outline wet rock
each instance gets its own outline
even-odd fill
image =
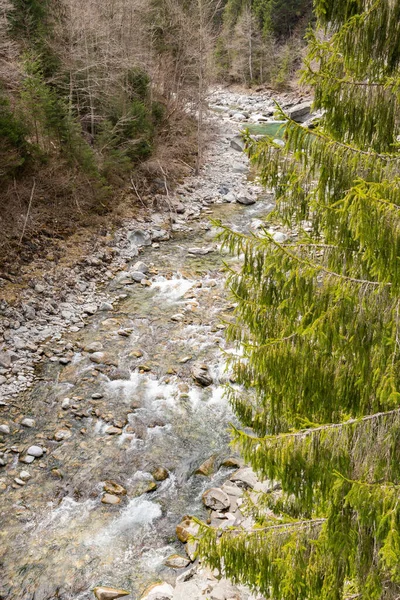
[[[230,506],[231,502],[229,497],[226,492],[219,488],[212,488],[203,493],[202,499],[205,506],[214,510],[227,510]]]
[[[121,368],[115,368],[114,370],[113,368],[109,375],[109,379],[113,381],[120,380],[130,380],[131,373],[130,373],[129,369]]]
[[[71,406],[71,402],[69,398],[64,398],[62,402],[61,407],[64,410],[68,410]]]
[[[35,457],[27,454],[28,455],[21,456],[19,457],[19,461],[25,464],[31,464],[35,459]]]
[[[118,362],[117,359],[113,358],[109,353],[101,352],[94,352],[94,353],[90,355],[90,360],[95,363],[98,364],[103,364],[115,366],[118,366]]]
[[[105,433],[109,435],[121,435],[122,433],[122,429],[114,426],[111,426],[106,428]]]
[[[213,455],[201,464],[200,466],[195,472],[196,475],[209,476],[214,472],[215,468],[216,459],[215,455]]]
[[[101,399],[103,398],[103,394],[101,393],[93,393],[91,397],[92,399],[96,400]]]
[[[9,425],[2,423],[4,424],[0,424],[0,434],[10,434],[10,429]]]
[[[143,352],[141,350],[135,349],[129,353],[129,354],[130,357],[135,358],[139,358],[143,357]]]
[[[246,206],[255,204],[256,202],[255,198],[248,196],[240,196],[236,199],[238,203]]]
[[[244,463],[242,459],[234,457],[229,457],[222,462],[222,466],[228,468],[234,468],[238,469],[244,466]]]
[[[171,317],[171,321],[178,322],[182,321],[184,319],[184,315],[181,313],[177,313]]]
[[[31,478],[31,474],[29,472],[25,471],[21,471],[19,475],[21,480],[26,481],[27,481]]]
[[[93,589],[94,594],[97,600],[115,600],[122,597],[126,596],[130,594],[130,592],[121,589],[117,589],[109,587],[100,586]]]
[[[199,526],[191,517],[187,516],[176,526],[176,534],[179,540],[184,543],[188,542],[191,537],[195,537],[199,531]]]
[[[35,427],[35,420],[31,418],[25,418],[21,421],[21,425],[25,426],[23,427],[31,428]]]
[[[104,491],[108,493],[108,494],[120,496],[118,495],[125,495],[127,494],[127,490],[121,485],[113,481],[109,480],[104,482],[104,486],[103,487]]]
[[[230,480],[237,483],[239,486],[253,489],[256,484],[258,479],[256,475],[253,470],[249,467],[245,467],[240,469],[231,476]]]
[[[44,451],[41,447],[36,445],[33,445],[29,447],[27,451],[27,455],[35,458],[39,458],[43,456],[44,452]]]
[[[198,255],[203,256],[201,255],[206,255],[214,251],[215,250],[211,247],[206,247],[208,248],[192,248],[188,249],[188,253],[194,255]]]
[[[152,475],[155,480],[156,481],[160,482],[165,480],[169,477],[169,473],[167,469],[163,467],[158,467],[152,471]]]
[[[164,582],[162,583],[156,583],[150,586],[146,589],[144,593],[139,600],[172,600],[174,593],[174,588],[169,584]]]
[[[178,569],[187,567],[190,563],[190,561],[185,557],[181,556],[177,554],[172,554],[174,555],[169,556],[164,562],[165,565],[171,568]]]
[[[105,493],[102,498],[101,501],[103,504],[114,505],[118,504],[121,502],[121,498],[118,496],[113,494]]]
[[[192,369],[192,375],[193,379],[203,387],[207,387],[213,384],[213,380],[211,376],[208,372],[208,367],[204,365],[198,366],[200,365],[195,365]]]

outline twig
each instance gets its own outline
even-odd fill
[[[130,179],[132,187],[135,192],[136,195],[143,207],[147,210],[148,208],[143,201],[137,189],[137,187],[134,182],[132,176],[130,176]]]
[[[21,245],[25,232],[27,224],[34,195],[36,185],[36,181],[37,180],[33,179],[33,184],[31,192],[30,199],[26,216],[23,228],[19,242],[19,245]]]

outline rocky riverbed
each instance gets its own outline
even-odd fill
[[[224,289],[223,261],[209,217],[218,218],[241,231],[256,230],[273,205],[272,197],[253,181],[237,135],[244,122],[272,121],[273,99],[269,94],[246,96],[220,90],[212,96],[210,120],[219,131],[199,177],[192,177],[165,200],[165,209],[158,212],[143,210],[134,222],[128,221],[116,232],[101,231],[90,255],[78,257],[71,266],[56,265],[52,256],[46,256],[25,272],[25,285],[17,287],[18,302],[0,301],[0,484],[1,560],[0,598],[28,600],[88,600],[95,595],[102,600],[119,597],[106,588],[128,590],[134,599],[143,596],[149,600],[207,597],[216,599],[249,598],[247,591],[235,589],[199,564],[192,566],[193,548],[184,549],[175,532],[184,515],[191,514],[225,525],[246,520],[240,512],[243,490],[261,485],[248,470],[243,471],[229,450],[228,423],[234,419],[223,397],[224,384],[229,378],[222,349],[226,349],[223,331],[234,309]],[[149,584],[160,579],[164,587],[144,591]],[[270,230],[281,239],[285,232]],[[289,109],[294,100],[284,99]]]

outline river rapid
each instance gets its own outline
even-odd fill
[[[37,365],[33,384],[23,397],[24,417],[33,421],[24,427],[10,400],[1,405],[0,423],[9,423],[10,435],[4,429],[0,447],[7,462],[0,472],[0,541],[0,598],[7,600],[90,600],[96,584],[128,589],[138,599],[146,585],[158,579],[173,583],[177,572],[164,565],[165,558],[183,549],[174,532],[177,524],[185,514],[207,517],[201,499],[205,489],[222,483],[232,471],[222,463],[233,454],[229,446],[229,423],[235,420],[224,397],[224,386],[229,377],[226,366],[225,322],[232,318],[233,305],[225,288],[224,260],[232,260],[220,253],[210,219],[218,219],[240,231],[256,230],[273,207],[271,197],[250,178],[247,158],[232,146],[232,141],[244,124],[234,117],[244,98],[220,92],[213,100],[215,112],[210,118],[219,131],[199,178],[189,179],[174,197],[186,210],[174,218],[170,240],[152,243],[132,226],[128,241],[140,248],[140,257],[132,256],[125,269],[110,280],[106,291],[113,311],[96,311],[79,331],[65,331],[63,338],[73,350],[67,363],[49,360]],[[106,481],[116,482],[126,490],[117,504],[104,504]],[[273,99],[256,96],[246,109],[269,114]],[[213,455],[214,467],[208,477],[195,474],[196,469]],[[131,275],[138,260],[144,262],[143,282],[135,282]],[[166,478],[154,476],[160,468],[169,472]]]

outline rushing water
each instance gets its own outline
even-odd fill
[[[102,584],[131,589],[134,597],[150,582],[158,578],[171,581],[175,575],[163,563],[166,557],[182,548],[175,538],[175,527],[185,513],[204,516],[201,499],[204,489],[223,480],[229,471],[219,468],[211,479],[195,475],[196,468],[213,454],[219,462],[230,454],[228,425],[233,418],[222,393],[227,376],[224,356],[223,321],[231,317],[231,307],[224,288],[223,260],[214,241],[215,231],[209,227],[207,216],[194,223],[190,233],[177,233],[159,249],[148,248],[141,257],[147,264],[154,264],[156,270],[151,287],[125,284],[123,273],[110,285],[114,293],[127,295],[114,313],[97,313],[88,327],[71,339],[84,345],[98,340],[119,368],[129,372],[129,379],[110,380],[108,370],[91,362],[87,352],[76,353],[71,364],[66,367],[50,362],[43,367],[42,379],[26,399],[26,412],[36,418],[36,433],[28,434],[24,443],[40,443],[47,448],[47,455],[31,465],[14,464],[15,476],[24,468],[34,476],[28,485],[1,496],[2,508],[0,597],[16,600],[48,600],[54,598],[85,600],[93,597],[91,587]],[[254,220],[269,211],[268,201],[262,199],[253,206],[219,205],[212,209],[212,215],[241,230],[246,230]],[[112,506],[101,504],[103,482],[110,479],[121,483],[128,491],[120,505]],[[214,381],[213,386],[202,388],[194,383],[190,372],[194,362],[207,364]],[[171,475],[153,491],[146,492],[152,479],[150,473],[157,465],[167,468]],[[60,407],[66,396],[79,409],[77,418]],[[68,428],[73,435],[60,443],[53,440],[55,430]],[[194,256],[187,251],[193,247],[215,247],[212,252],[204,256]],[[123,428],[123,435],[108,436],[105,429],[115,421]],[[133,330],[127,338],[116,333],[121,327]],[[101,394],[102,398],[92,399],[92,394]]]

